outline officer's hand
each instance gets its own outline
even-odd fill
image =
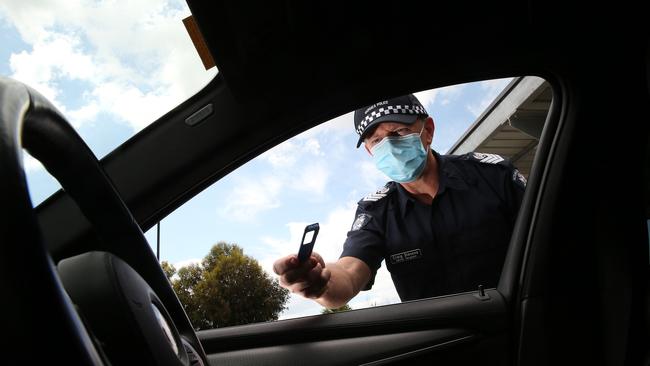
[[[329,269],[325,268],[325,264],[323,259],[317,252],[312,252],[311,257],[306,261],[300,264],[296,255],[290,255],[282,258],[275,261],[273,268],[275,273],[280,276],[279,281],[282,287],[289,289],[291,292],[299,294],[305,297],[314,299],[320,297],[327,289],[327,285],[331,275]]]

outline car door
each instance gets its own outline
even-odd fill
[[[643,226],[641,186],[648,181],[642,176],[648,132],[646,69],[647,34],[635,43],[630,37],[641,35],[636,16],[619,8],[613,14],[631,21],[616,35],[631,41],[595,41],[607,32],[599,22],[611,14],[594,8],[586,32],[571,33],[577,11],[553,12],[554,6],[537,4],[525,11],[511,3],[488,8],[477,7],[470,10],[513,21],[522,33],[491,25],[482,19],[461,34],[441,33],[436,45],[453,52],[483,29],[503,41],[486,45],[479,61],[473,58],[456,68],[433,56],[429,65],[412,60],[413,74],[396,72],[395,88],[418,85],[413,75],[425,75],[427,68],[445,69],[445,76],[432,70],[432,78],[472,78],[472,74],[525,68],[538,70],[553,85],[554,101],[546,124],[498,288],[486,292],[490,299],[482,299],[475,293],[461,294],[339,314],[326,318],[292,320],[237,329],[205,331],[199,334],[214,362],[225,359],[241,362],[247,357],[278,362],[334,363],[407,362],[467,363],[574,364],[589,362],[615,363],[640,361],[646,332],[631,326],[633,318],[643,323],[647,277],[647,235]],[[192,4],[200,25],[222,64],[224,73],[230,72],[230,83],[242,88],[247,80],[258,87],[276,80],[275,76],[255,74],[259,70],[252,61],[241,68],[230,62],[258,54],[252,48],[242,57],[227,57],[234,44],[223,38],[226,30],[237,32],[242,29],[221,24],[214,26],[201,19],[204,6]],[[273,40],[305,39],[307,35],[292,33],[318,14],[326,18],[331,13],[319,6],[304,6],[287,15],[287,28],[266,16],[252,18],[286,31],[264,38],[268,47],[278,46],[278,55],[316,52],[311,48],[277,43]],[[374,43],[362,35],[367,29],[353,21],[354,15],[341,15],[336,25],[369,43],[367,50],[386,42],[396,44],[400,36],[379,29],[381,22],[369,28],[380,34]],[[328,62],[356,51],[334,31],[324,40],[315,29],[324,23],[317,21],[306,27],[328,54]],[[451,26],[451,19],[462,23],[464,11],[453,5],[436,9],[440,25]],[[391,65],[373,58],[364,74],[353,60],[340,70],[342,76],[354,69],[371,79],[381,66]],[[349,9],[350,13],[382,19],[382,10]],[[242,9],[226,1],[217,7],[234,18]],[[614,127],[619,120],[640,121],[624,129]],[[253,97],[250,90],[232,89],[241,98]],[[546,40],[543,45],[526,43],[526,36]],[[541,31],[551,18],[555,27],[547,34]],[[243,40],[259,39],[253,32],[243,31]],[[235,340],[238,349],[217,347]],[[384,92],[390,87],[377,82],[372,84]],[[350,82],[356,92],[372,93]],[[257,80],[248,79],[243,70],[251,72]],[[380,340],[388,340],[395,348],[387,348]],[[293,62],[273,57],[268,62]],[[297,65],[296,75],[309,67]],[[397,21],[406,30],[412,24]],[[294,350],[306,351],[294,359]],[[277,8],[273,14],[279,17],[284,13]],[[284,65],[272,64],[284,72]],[[446,332],[459,329],[455,335]]]
[[[553,87],[553,103],[542,134],[523,202],[497,288],[314,317],[204,331],[197,333],[211,363],[262,364],[478,364],[582,364],[586,363],[633,364],[647,357],[647,269],[648,247],[644,195],[648,140],[647,33],[634,42],[630,36],[639,36],[636,26],[623,29],[612,40],[604,41],[606,12],[600,8],[586,27],[590,32],[568,35],[577,13],[569,11],[553,18],[559,6],[532,4],[527,10],[513,4],[437,9],[443,24],[450,27],[470,13],[472,22],[465,30],[474,35],[485,31],[499,41],[468,51],[462,46],[472,40],[465,33],[443,32],[437,45],[450,56],[436,59],[426,50],[426,60],[382,59],[370,64],[344,57],[357,51],[369,53],[389,40],[392,46],[411,22],[401,21],[386,29],[378,27],[358,29],[359,19],[385,14],[377,9],[350,9],[342,15],[315,5],[276,7],[269,5],[251,14],[243,3],[195,4],[190,5],[220,69],[220,75],[201,92],[159,121],[154,134],[141,134],[101,162],[143,228],[148,229],[197,192],[271,146],[319,122],[386,94],[529,72],[543,76]],[[55,257],[61,257],[87,234],[82,220],[62,197],[40,208],[39,217]],[[204,129],[187,132],[177,125],[209,103],[215,107],[210,119],[236,121],[228,129],[203,123]],[[259,121],[267,121],[242,144],[232,144],[232,138],[244,136],[243,127]],[[312,18],[314,10],[323,11],[324,18],[334,22],[329,33],[316,29],[328,22]],[[182,159],[160,146],[178,146],[179,141],[187,142]],[[53,223],[60,212],[67,212],[65,233]],[[152,162],[143,157],[166,152],[164,162]],[[409,39],[425,41],[424,35],[410,30]],[[548,35],[543,31],[550,22],[556,27]],[[511,20],[521,33],[504,26]],[[308,37],[315,37],[319,47],[312,47]],[[522,42],[528,37],[548,43]]]

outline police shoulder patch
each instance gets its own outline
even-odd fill
[[[378,201],[387,196],[390,192],[392,188],[390,184],[390,182],[383,187],[379,189],[375,192],[368,195],[361,200],[363,202],[374,202]]]
[[[520,173],[518,169],[514,169],[513,171],[512,180],[517,183],[525,187],[527,183],[527,179]]]
[[[355,231],[359,230],[365,226],[372,218],[372,216],[368,214],[364,213],[362,213],[358,215],[353,223],[351,230],[351,231]]]

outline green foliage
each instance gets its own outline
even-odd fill
[[[279,313],[286,309],[285,305],[289,298],[289,291],[279,286],[278,282],[267,274],[254,258],[244,255],[242,248],[234,244],[220,242],[213,246],[200,265],[196,264],[181,268],[178,272],[178,277],[172,280],[172,286],[196,329],[206,329],[260,322],[278,319]],[[174,270],[169,272],[163,268],[170,279],[174,274]]]
[[[344,305],[338,308],[332,309],[324,308],[321,312],[321,314],[327,314],[341,312],[352,310],[352,308],[347,304]]]
[[[163,261],[161,264],[162,269],[168,279],[171,281],[171,277],[176,273],[176,268],[171,264],[166,261]]]

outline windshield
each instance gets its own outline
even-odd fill
[[[191,15],[185,2],[172,0],[116,1],[63,1],[34,2],[15,0],[3,0],[0,5],[0,75],[18,80],[34,88],[51,101],[63,113],[96,155],[101,158],[155,120],[187,99],[210,81],[217,74],[216,67],[206,71],[181,20]],[[26,156],[25,167],[30,180],[30,190],[36,205],[60,187],[35,160]]]

